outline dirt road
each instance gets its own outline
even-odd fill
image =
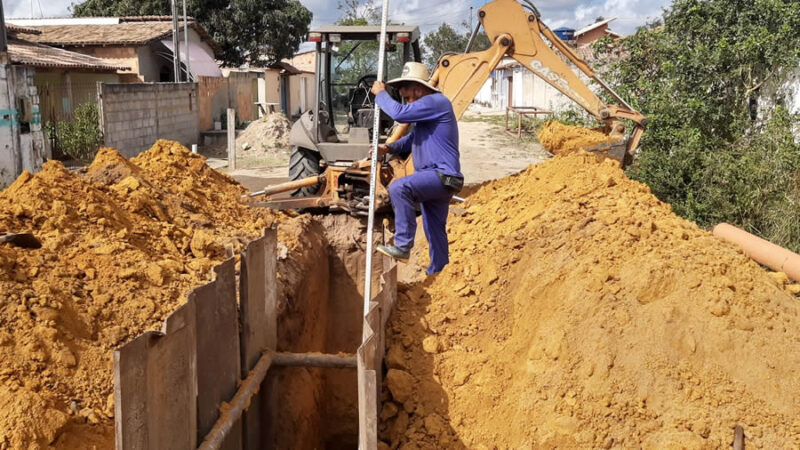
[[[481,120],[479,115],[468,112],[463,120],[459,122],[459,134],[462,170],[466,184],[475,184],[504,177],[518,172],[530,165],[544,160],[550,157],[540,144],[520,139],[507,133],[500,127]]]
[[[505,133],[501,127],[482,120],[480,114],[470,111],[465,116],[465,120],[459,121],[459,133],[462,170],[467,185],[477,184],[490,180],[501,178],[520,171],[529,165],[546,159],[550,156],[540,145]],[[289,169],[284,165],[265,164],[264,167],[251,167],[234,171],[231,175],[250,190],[258,190],[268,185],[273,185],[287,180],[286,175]],[[209,165],[224,171],[227,161],[216,155],[209,157]]]

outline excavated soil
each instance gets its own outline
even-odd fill
[[[289,145],[289,133],[292,125],[283,113],[272,113],[250,123],[236,138],[237,154],[241,156],[261,156],[267,154],[281,152],[285,152]]]
[[[800,446],[800,320],[798,304],[780,275],[770,275],[735,248],[674,214],[669,206],[657,200],[645,185],[629,180],[614,161],[598,162],[594,156],[581,152],[553,159],[511,177],[484,185],[466,202],[463,214],[450,216],[451,263],[440,275],[403,287],[387,336],[387,391],[381,414],[381,438],[393,448],[412,449],[457,448],[725,448],[731,444],[735,425],[743,425],[751,448],[779,448]]]
[[[574,126],[566,125],[556,121],[550,121],[543,126],[538,133],[538,137],[541,144],[551,153],[555,155],[564,155],[574,153],[580,150],[586,150],[597,145],[616,141],[617,139],[609,137],[602,129],[590,129],[578,126]]]
[[[61,448],[113,448],[112,350],[146,330],[158,330],[163,320],[184,301],[186,292],[210,279],[210,269],[270,225],[287,218],[271,211],[251,209],[239,199],[244,190],[232,179],[209,168],[203,159],[174,142],[159,141],[148,151],[128,162],[112,149],[102,149],[84,174],[67,171],[59,162],[49,161],[37,175],[23,173],[10,187],[0,193],[0,231],[35,233],[44,246],[39,250],[22,249],[6,244],[0,245],[0,290],[6,294],[0,312],[0,445],[4,448],[45,448],[51,445]],[[282,233],[281,241],[297,243],[292,233],[299,225],[290,223]]]

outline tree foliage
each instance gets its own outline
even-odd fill
[[[437,30],[426,34],[423,38],[423,60],[426,65],[431,68],[435,67],[442,56],[449,53],[463,53],[465,50],[472,32],[465,21],[461,26],[459,31],[447,23],[442,23]],[[471,51],[479,51],[489,48],[490,43],[484,31],[481,31],[477,36]]]
[[[800,148],[794,135],[799,121],[783,108],[785,91],[777,89],[800,64],[800,2],[792,0],[675,0],[658,22],[641,29],[617,46],[606,40],[599,43],[597,50],[601,60],[617,55],[617,61],[605,69],[618,91],[649,118],[650,123],[642,141],[639,159],[629,171],[631,176],[647,183],[659,198],[671,204],[677,213],[708,227],[724,221],[734,223],[777,243],[800,250]]]
[[[221,53],[216,56],[228,66],[237,66],[247,63],[257,66],[273,63],[292,55],[303,41],[312,17],[311,12],[297,0],[187,0],[187,14],[196,18],[201,25],[208,30],[214,40],[221,47]],[[72,5],[73,15],[77,17],[105,16],[171,15],[171,2],[167,0],[87,0],[81,3]]]

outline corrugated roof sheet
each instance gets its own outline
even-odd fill
[[[615,20],[617,20],[617,17],[611,17],[613,18],[605,19],[585,27],[575,32],[575,38],[590,31],[601,26],[606,25]]]
[[[47,68],[82,69],[95,71],[114,72],[118,70],[130,70],[130,68],[98,58],[74,52],[17,39],[9,39],[8,46],[8,55],[12,63],[36,67]]]

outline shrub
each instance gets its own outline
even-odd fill
[[[102,134],[99,125],[99,113],[97,104],[93,102],[87,102],[76,107],[73,112],[73,122],[56,122],[54,126],[50,125],[49,129],[54,130],[56,149],[69,157],[80,160],[91,160],[98,150],[102,141]]]
[[[638,158],[628,172],[631,177],[647,183],[655,195],[672,206],[676,213],[709,228],[725,220],[793,250],[800,250],[800,213],[797,208],[800,167],[800,149],[793,133],[800,122],[779,105],[786,101],[765,86],[785,83],[786,75],[800,65],[800,3],[795,0],[674,0],[659,21],[641,29],[620,43],[604,40],[595,47],[601,61],[617,61],[602,69],[620,94],[649,118],[649,126],[642,139]]]

